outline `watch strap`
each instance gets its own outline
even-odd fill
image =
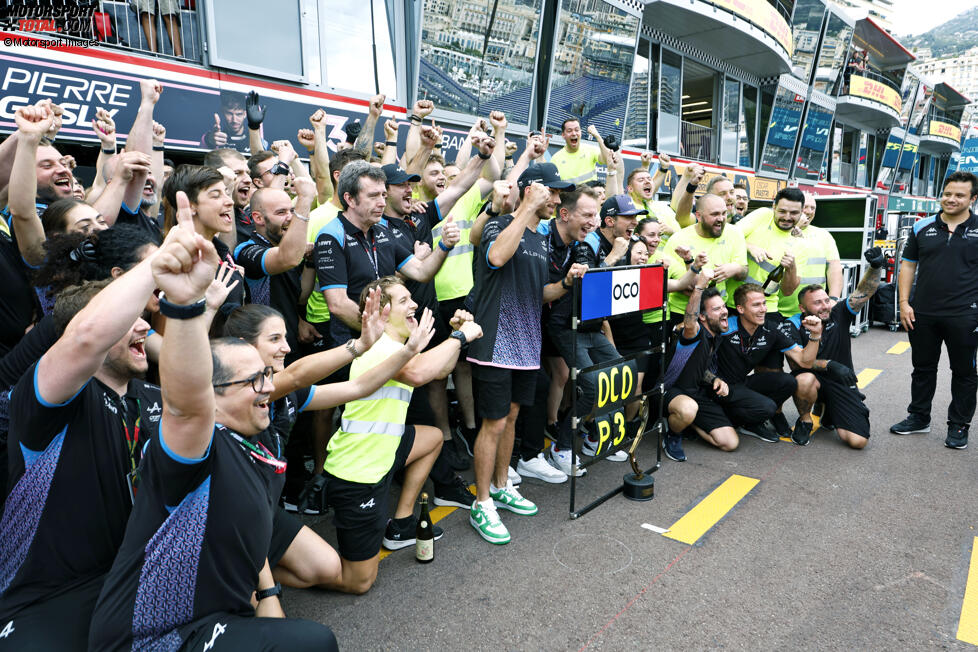
[[[185,305],[171,303],[164,296],[159,297],[159,311],[164,317],[181,320],[191,319],[202,315],[206,309],[206,304],[204,298],[193,304]]]
[[[255,594],[256,600],[260,602],[264,599],[275,596],[280,596],[282,591],[281,584],[277,582],[273,587],[265,589],[257,590]]]

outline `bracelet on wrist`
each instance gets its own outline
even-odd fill
[[[159,312],[165,317],[180,320],[185,320],[194,318],[204,314],[206,307],[206,303],[203,298],[194,303],[186,305],[173,303],[167,300],[164,295],[159,297]]]
[[[821,337],[815,338],[813,337],[809,337],[809,341],[812,342],[820,342]]]
[[[294,215],[295,218],[307,223],[310,221],[310,217],[305,217],[296,213]]]
[[[697,268],[692,263],[688,263],[690,264],[689,270],[695,274],[699,274],[702,270],[701,268]]]
[[[387,140],[389,141],[385,141],[385,145],[391,146],[395,146],[397,145],[397,141],[393,141]]]
[[[163,145],[153,145],[152,147],[152,151],[165,151],[165,146]]]
[[[117,153],[117,150],[114,148],[104,148],[103,147],[102,152],[109,155],[113,155]]]
[[[255,597],[258,602],[270,597],[276,597],[280,596],[282,591],[280,583],[276,582],[274,586],[267,589],[260,589],[256,591]]]
[[[440,240],[439,239],[438,246],[442,251],[447,252],[449,252],[454,248],[446,246],[442,240]]]
[[[573,286],[573,283],[569,284],[566,283],[566,277],[561,279],[561,284],[562,288],[566,290],[570,290]]]
[[[354,359],[359,357],[361,354],[356,347],[355,340],[351,338],[351,339],[346,342],[345,347],[347,351],[351,354]]]
[[[688,183],[686,187],[686,191],[691,194],[693,194],[697,191],[698,187],[698,183]]]
[[[479,153],[478,151],[478,157],[483,160],[487,160],[491,158],[491,154],[488,155],[484,154],[480,151]]]
[[[704,287],[694,286],[694,289],[697,290],[701,291],[705,291],[707,288]]]
[[[423,123],[423,119],[419,116],[415,114],[412,114],[408,116],[408,120],[411,122],[419,124]]]

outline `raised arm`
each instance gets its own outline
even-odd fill
[[[460,231],[452,216],[448,215],[442,223],[441,239],[438,246],[433,249],[423,260],[416,256],[405,262],[398,271],[406,277],[422,283],[431,281],[444,262],[450,250],[460,241]]]
[[[314,145],[310,159],[318,193],[318,201],[320,205],[327,203],[332,197],[333,191],[329,166],[329,152],[327,142],[327,115],[323,109],[319,109],[310,116],[310,123],[313,127]]]
[[[384,103],[386,98],[384,94],[379,94],[372,97],[368,105],[368,114],[363,127],[353,146],[353,149],[360,151],[369,157],[373,145],[376,125],[383,110]]]
[[[704,168],[697,164],[688,164],[684,170],[678,184],[674,200],[674,209],[676,213],[676,220],[682,228],[688,226],[696,222],[692,215],[694,201],[694,194],[705,173]]]
[[[689,340],[696,336],[700,328],[699,321],[700,308],[702,293],[708,286],[712,278],[712,271],[702,269],[695,277],[691,294],[684,313],[682,335],[685,339]]]
[[[620,155],[616,152],[608,151],[608,157],[605,190],[608,197],[624,193],[623,180],[623,174],[624,166]]]
[[[383,126],[385,135],[385,145],[381,163],[383,165],[397,163],[397,152],[398,124],[395,119],[391,118],[386,120]]]
[[[421,147],[421,130],[424,118],[432,113],[434,106],[433,102],[429,100],[418,100],[415,103],[409,116],[410,123],[410,127],[407,135],[404,154],[402,158],[402,167],[407,168],[409,164],[413,161]]]
[[[155,186],[156,201],[148,208],[147,213],[154,218],[159,215],[164,172],[164,162],[166,129],[161,123],[153,121],[153,146],[151,156],[151,171]]]
[[[448,215],[456,203],[476,182],[480,177],[490,157],[494,155],[495,150],[502,150],[502,147],[496,147],[497,141],[492,138],[476,136],[473,141],[479,152],[478,156],[471,158],[463,169],[455,179],[436,199],[440,213]]]
[[[260,96],[256,91],[252,90],[247,94],[245,102],[246,113],[248,124],[249,150],[252,154],[263,150],[264,146],[261,135],[261,126],[265,118],[266,111],[266,107],[260,103]]]
[[[98,108],[91,124],[93,130],[100,142],[100,149],[96,163],[95,175],[91,189],[87,198],[88,203],[92,203],[99,197],[106,187],[107,181],[105,173],[105,168],[110,158],[115,155],[117,148],[115,123],[108,111],[103,108]],[[158,178],[158,183],[161,187],[162,183]]]
[[[881,281],[881,273],[886,261],[885,255],[879,247],[874,247],[864,252],[864,256],[871,266],[860,280],[855,290],[847,299],[850,309],[854,312],[858,312],[868,302],[878,289]],[[902,277],[900,280],[902,285]]]
[[[473,124],[459,148],[454,162],[456,166],[461,169],[465,168],[471,157],[471,150],[474,138],[488,133],[488,126],[486,122],[483,118],[478,118]]]
[[[491,209],[496,216],[509,213],[514,209],[516,194],[515,181],[505,180],[493,182]],[[484,227],[490,216],[488,212],[482,210],[470,229],[469,238],[471,244],[477,247],[480,243]]]
[[[156,79],[140,80],[141,102],[135,120],[127,137],[125,149],[128,152],[141,152],[149,158],[152,152],[153,128],[153,114],[155,106],[163,90],[162,86]],[[140,204],[142,193],[149,170],[137,169],[134,173],[125,191],[123,202],[128,207],[138,208]]]
[[[802,320],[801,325],[809,331],[809,340],[804,348],[796,346],[793,348],[784,352],[785,356],[798,367],[811,370],[816,360],[823,327],[821,320],[817,317],[810,315]]]
[[[117,155],[113,163],[114,167],[113,175],[105,189],[101,193],[91,204],[102,214],[104,219],[109,226],[114,225],[128,191],[132,186],[134,178],[139,174],[144,181],[152,165],[151,157],[143,152],[135,152],[125,151]]]
[[[412,358],[395,377],[399,381],[414,387],[420,387],[436,379],[445,378],[454,368],[461,350],[461,342],[455,338],[449,338],[437,346]],[[460,330],[468,343],[482,336],[482,328],[472,320],[471,315],[462,311],[457,311],[450,324],[454,330]],[[426,307],[416,328],[430,329],[433,324],[433,317]]]
[[[10,176],[8,204],[12,220],[11,226],[16,234],[18,247],[22,258],[30,265],[38,266],[43,262],[45,255],[44,249],[45,233],[36,209],[37,177],[37,150],[42,138],[50,127],[54,117],[46,107],[27,106],[16,110],[15,117],[17,128],[16,154]]]
[[[413,157],[409,158],[405,154],[404,165],[404,169],[410,174],[421,174],[424,170],[428,159],[432,151],[441,140],[443,131],[440,127],[434,126],[424,126],[419,129],[420,137],[420,144]]]
[[[522,202],[514,214],[514,219],[498,235],[491,244],[487,253],[488,263],[494,268],[500,268],[510,260],[517,250],[524,233],[537,211],[546,203],[550,193],[549,189],[538,183],[533,183],[525,188]]]
[[[212,362],[208,337],[208,317],[204,314],[188,319],[168,319],[160,355],[159,370],[164,406],[159,432],[169,450],[184,458],[197,459],[204,456],[212,438],[215,419],[215,403],[212,382]],[[151,262],[154,281],[164,292],[167,301],[180,305],[190,305],[202,299],[215,274],[219,261],[214,245],[194,232],[189,201],[183,192],[177,192],[177,227],[171,230],[166,243]]]
[[[267,273],[273,275],[286,272],[301,264],[305,254],[306,248],[310,208],[316,191],[315,184],[308,177],[296,177],[295,182],[297,196],[293,213],[287,228],[278,245],[268,250],[264,255],[263,264]],[[269,215],[263,215],[267,223]]]
[[[592,124],[588,126],[587,130],[589,135],[591,135],[595,140],[599,148],[600,154],[600,162],[602,163],[609,164],[611,151],[607,147],[596,126]]]

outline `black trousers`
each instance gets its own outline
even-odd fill
[[[948,408],[947,419],[949,423],[969,425],[975,413],[978,381],[975,364],[978,347],[978,315],[951,317],[937,317],[917,314],[913,329],[909,333],[913,367],[911,387],[911,400],[907,412],[929,419],[932,400],[936,390],[938,363],[940,359],[942,344],[946,347],[951,367],[951,401]]]
[[[336,652],[338,648],[335,637],[328,626],[303,619],[247,617],[223,615],[205,617],[192,625],[192,631],[179,649],[188,651],[207,650],[220,651],[252,650],[292,652]]]
[[[728,396],[717,399],[734,425],[753,425],[761,423],[772,417],[778,409],[797,389],[797,381],[792,375],[781,372],[763,372],[749,375],[743,384],[730,384]]]

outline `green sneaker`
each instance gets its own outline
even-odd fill
[[[511,538],[507,529],[500,519],[495,506],[485,507],[475,500],[470,510],[469,522],[477,531],[482,538],[491,543],[501,545],[508,543]]]
[[[536,515],[538,511],[537,505],[525,499],[513,485],[512,482],[507,482],[507,486],[494,492],[490,489],[490,496],[497,507],[505,509],[521,515]]]

